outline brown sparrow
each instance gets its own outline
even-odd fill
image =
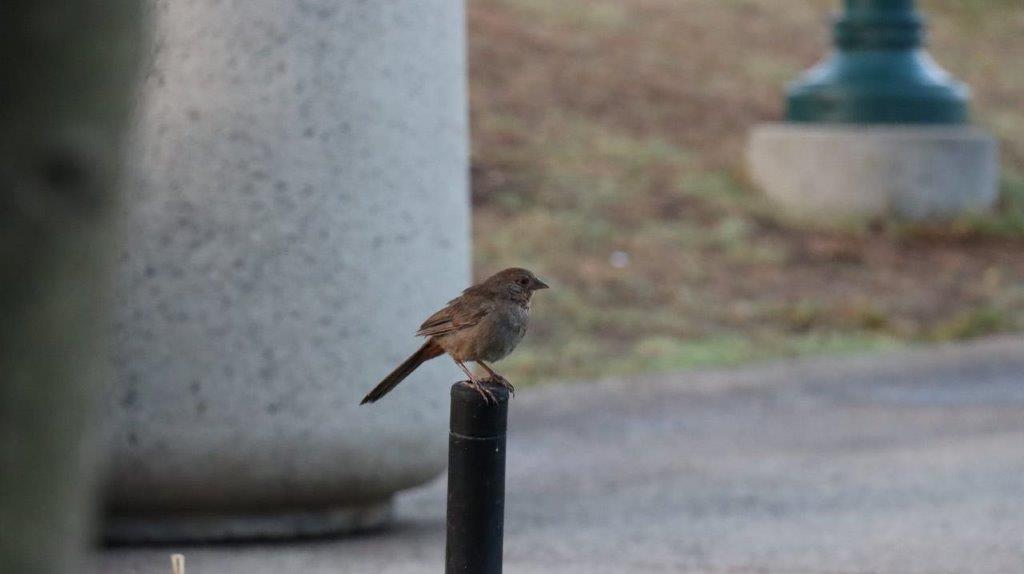
[[[492,380],[514,392],[514,387],[485,363],[501,360],[513,351],[526,332],[532,292],[549,287],[531,272],[521,268],[509,268],[495,274],[479,284],[470,287],[425,321],[416,334],[428,338],[425,343],[367,394],[360,404],[373,403],[389,392],[424,362],[446,353],[451,356],[469,378],[467,382],[489,402],[497,402],[492,392],[483,386],[465,365],[467,361],[476,362],[490,374]]]

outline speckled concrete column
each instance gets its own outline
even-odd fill
[[[448,0],[327,1],[251,0],[234,2],[161,0],[155,3],[157,47],[142,106],[134,177],[125,208],[129,222],[121,269],[116,364],[120,378],[110,406],[114,428],[112,461],[108,483],[108,536],[125,541],[290,535],[376,526],[388,518],[392,493],[431,480],[445,463],[447,387],[458,373],[449,361],[430,362],[383,402],[359,408],[358,398],[419,344],[412,335],[421,319],[457,293],[469,279],[469,232],[464,14],[461,2]]]

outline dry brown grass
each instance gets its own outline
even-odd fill
[[[821,57],[828,43],[826,16],[833,2],[814,0],[469,0],[474,199],[478,271],[480,275],[509,264],[527,264],[558,283],[538,298],[534,331],[506,369],[520,379],[575,376],[734,361],[796,353],[884,346],[910,341],[967,337],[1024,326],[1024,64],[1024,5],[1011,1],[934,0],[924,3],[933,23],[933,51],[940,62],[974,87],[976,119],[999,136],[1003,150],[1007,197],[999,215],[928,228],[891,225],[845,233],[806,232],[781,225],[768,205],[744,182],[742,152],[751,125],[780,117],[784,84]]]

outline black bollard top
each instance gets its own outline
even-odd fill
[[[492,393],[497,400],[497,404],[488,403],[478,391],[465,382],[457,382],[451,388],[451,405],[450,428],[451,432],[461,436],[473,438],[489,438],[504,435],[507,429],[507,417],[509,393],[506,389],[497,385],[484,384],[485,388]]]

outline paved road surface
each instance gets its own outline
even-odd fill
[[[559,385],[525,391],[512,404],[507,503],[506,573],[588,573],[709,572],[713,573],[1024,572],[1024,338],[1010,337],[973,344],[863,357],[770,364],[736,370],[665,375],[626,380]],[[188,574],[442,573],[444,489],[441,481],[399,499],[397,527],[387,532],[353,538],[299,543],[218,547],[122,549],[102,552],[96,559],[97,573],[169,573],[168,553],[180,550],[188,556]]]

